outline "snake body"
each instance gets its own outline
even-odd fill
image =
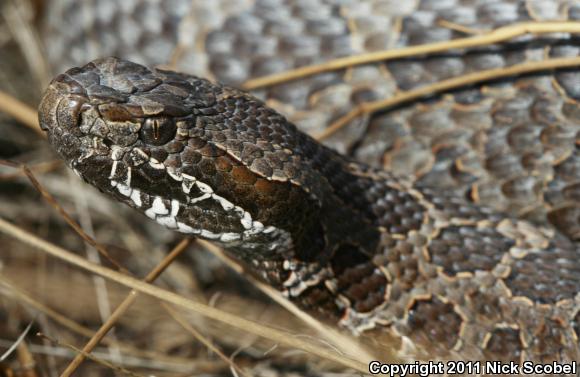
[[[578,41],[566,34],[545,39],[526,39],[516,44],[465,51],[323,75],[255,93],[268,102],[234,88],[183,73],[149,68],[117,58],[100,59],[57,76],[48,88],[39,109],[40,121],[55,149],[84,180],[167,227],[214,241],[303,308],[330,318],[357,334],[374,328],[391,332],[405,340],[401,344],[428,352],[429,357],[522,361],[580,361],[580,281],[579,248],[580,124],[578,70],[547,72],[466,89],[369,117],[364,134],[344,135],[331,144],[352,156],[340,154],[302,133],[293,123],[307,130],[307,119],[324,124],[344,111],[344,106],[387,93],[393,85],[401,90],[473,70],[553,56],[577,56]],[[235,86],[250,76],[351,53],[357,48],[374,49],[390,43],[409,45],[458,37],[449,29],[436,26],[440,18],[478,29],[547,16],[572,19],[580,14],[578,3],[561,1],[422,1],[391,16],[377,4],[323,1],[311,8],[303,2],[260,1],[242,7],[239,15],[223,10],[221,31],[200,32],[207,21],[194,19],[205,6],[188,0],[190,18],[180,18],[182,27],[198,20],[201,24],[191,40],[180,39],[182,56],[177,58],[179,67],[196,38],[203,39],[205,51],[189,55],[222,81]],[[375,14],[397,31],[390,39],[362,21]],[[170,23],[160,30],[178,36],[181,29]],[[345,44],[345,38],[362,38],[364,44]],[[232,57],[233,46],[249,50]],[[273,45],[287,53],[276,56]],[[289,120],[271,106],[291,115]],[[379,158],[389,169],[377,166]]]

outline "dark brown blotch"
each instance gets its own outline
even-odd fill
[[[248,185],[253,185],[257,180],[257,175],[244,166],[234,166],[231,171],[232,178],[239,184]]]
[[[437,348],[441,350],[451,350],[460,338],[461,327],[463,322],[462,318],[455,310],[453,305],[449,303],[444,303],[439,299],[434,297],[430,299],[418,299],[410,306],[407,324],[408,335],[418,343],[423,345],[426,349]]]
[[[385,276],[375,265],[371,258],[354,245],[350,244],[343,244],[335,252],[330,262],[336,279],[338,293],[342,294],[350,301],[351,305],[357,312],[362,313],[369,312],[378,306],[384,303],[388,282]]]
[[[521,359],[521,355],[524,349],[520,336],[520,330],[517,328],[511,328],[497,328],[492,331],[488,340],[484,346],[484,353],[488,360],[496,360],[504,362],[514,362],[519,364]]]

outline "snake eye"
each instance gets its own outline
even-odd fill
[[[147,144],[154,145],[162,145],[167,143],[175,136],[176,130],[176,126],[172,119],[166,118],[147,118],[140,129],[141,140]]]

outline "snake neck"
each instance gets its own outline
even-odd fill
[[[362,260],[369,261],[378,251],[382,231],[380,218],[383,211],[373,203],[376,195],[388,189],[384,177],[374,176],[373,171],[366,166],[352,161],[321,145],[306,135],[296,131],[295,136],[304,169],[308,172],[299,182],[271,182],[275,190],[287,192],[289,198],[277,200],[273,208],[261,207],[252,213],[257,219],[269,218],[263,225],[271,227],[269,232],[261,232],[245,238],[243,242],[221,244],[231,255],[247,264],[271,284],[291,296],[299,296],[306,290],[339,273],[335,268],[343,263],[358,263]],[[283,210],[278,211],[276,207],[283,203]]]

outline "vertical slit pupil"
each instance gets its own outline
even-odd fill
[[[155,140],[159,140],[160,138],[160,129],[158,120],[153,120],[153,136]]]

